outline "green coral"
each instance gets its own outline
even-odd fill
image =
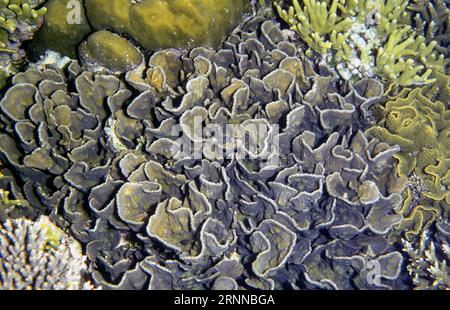
[[[418,234],[425,228],[431,225],[435,219],[448,216],[450,199],[450,111],[444,103],[438,100],[429,100],[430,95],[437,89],[429,88],[417,88],[413,90],[406,89],[395,99],[387,102],[378,113],[381,117],[379,124],[367,130],[367,134],[389,144],[396,144],[400,146],[401,151],[395,155],[398,160],[398,175],[405,179],[409,178],[409,184],[415,183],[404,193],[405,199],[403,208],[398,212],[404,216],[404,220],[397,228],[398,233],[402,232],[407,238]],[[448,97],[448,83],[447,86],[439,89],[440,96],[444,98]],[[411,183],[411,178],[418,178]]]
[[[6,219],[8,214],[15,208],[15,207],[23,205],[21,201],[17,199],[12,199],[11,194],[6,188],[4,188],[0,187],[0,222]],[[2,170],[4,168],[0,161],[0,179],[3,179],[4,177]]]
[[[101,30],[90,35],[85,42],[82,43],[79,50],[83,60],[89,64],[101,65],[113,72],[118,71],[130,71],[143,63],[144,59],[143,55],[127,40],[115,34],[105,30]]]
[[[427,84],[435,81],[433,73],[437,71],[443,71],[446,64],[444,57],[435,50],[438,42],[428,40],[409,26],[410,16],[406,11],[409,4],[408,0],[368,0],[364,1],[348,0],[292,0],[292,5],[286,7],[285,2],[275,1],[274,5],[279,15],[301,38],[313,50],[324,57],[331,63],[337,64],[337,70],[344,78],[349,79],[354,76],[371,76],[375,73],[388,80],[393,80],[402,86],[417,84]],[[313,52],[309,51],[310,57]],[[371,67],[374,67],[373,73]]]
[[[225,35],[233,29],[241,19],[248,1],[242,0],[164,0],[144,0],[134,4],[127,0],[117,0],[112,4],[110,0],[85,0],[88,18],[95,29],[101,29],[110,28],[118,32],[128,34],[146,49],[151,50],[174,47],[217,46]]]
[[[434,41],[426,45],[424,37],[411,31],[410,27],[405,26],[394,29],[389,35],[385,45],[378,49],[376,59],[376,69],[379,74],[384,76],[391,80],[397,80],[400,85],[405,86],[413,84],[426,84],[434,82],[435,78],[431,78],[433,70],[440,70],[444,65],[444,56],[436,54],[433,50],[437,43]]]
[[[46,12],[46,8],[41,6],[46,0],[1,0],[0,5],[0,90],[7,85],[7,79],[12,75],[19,71],[25,60],[25,53],[21,48],[24,41],[29,40],[33,37],[34,33],[39,27],[42,22],[42,17]]]
[[[52,50],[72,58],[76,58],[77,54],[77,47],[82,40],[92,31],[85,14],[84,6],[82,4],[77,8],[72,9],[68,4],[70,0],[49,0],[46,6],[48,11],[44,18],[44,23],[42,27],[37,33],[35,38],[31,43],[28,52],[32,60],[36,60],[48,50]],[[67,19],[71,13],[74,9],[73,13],[78,14],[79,20],[75,23],[69,23]]]
[[[347,52],[349,47],[344,43],[348,37],[348,33],[344,33],[351,28],[353,21],[345,14],[338,14],[338,4],[342,4],[346,1],[330,0],[321,1],[315,0],[305,0],[300,3],[298,0],[293,0],[291,5],[287,11],[283,9],[279,3],[275,2],[275,7],[278,13],[284,21],[288,23],[312,49],[321,54],[325,53],[331,48],[337,50],[341,49]]]
[[[196,46],[217,46],[226,34],[232,31],[238,24],[249,6],[250,1],[244,0],[166,0],[162,1],[148,0],[137,1],[123,0],[82,0],[79,10],[79,23],[74,24],[68,23],[67,17],[77,9],[66,6],[70,0],[50,0],[48,4],[48,13],[45,18],[45,23],[32,45],[31,53],[40,56],[50,49],[61,53],[72,58],[76,58],[76,48],[86,36],[96,30],[108,30],[119,34],[137,43],[144,48],[151,51],[167,48],[188,48]]]
[[[417,32],[421,33],[426,39],[427,44],[433,41],[439,42],[435,49],[440,53],[445,54],[447,57],[449,52],[448,45],[450,42],[450,33],[448,30],[450,27],[450,11],[448,7],[448,0],[411,0],[407,8],[408,12],[412,15],[412,20]]]

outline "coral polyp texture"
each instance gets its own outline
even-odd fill
[[[398,174],[402,177],[406,178],[412,174],[417,177],[412,180],[412,188],[407,190],[405,204],[401,212],[407,216],[401,229],[406,235],[413,234],[419,234],[424,225],[428,225],[436,218],[448,218],[450,198],[450,177],[449,173],[450,153],[450,142],[448,134],[450,126],[450,112],[447,106],[440,101],[433,101],[424,96],[425,89],[417,88],[385,104],[382,126],[374,126],[368,130],[368,134],[392,145],[399,145],[402,151],[395,156],[398,160]],[[414,188],[423,187],[421,192],[414,193]],[[410,231],[403,227],[409,221]],[[445,88],[440,92],[447,92]]]
[[[429,6],[404,0],[348,1],[344,0],[228,1],[158,1],[48,0],[44,20],[35,38],[26,47],[28,58],[24,68],[11,76],[8,86],[0,93],[0,222],[3,222],[0,272],[3,288],[114,289],[216,289],[220,290],[327,289],[448,289],[449,145],[449,78],[447,70],[445,4]],[[30,243],[46,243],[39,255],[58,263],[39,269],[38,282],[29,283],[28,271],[35,261],[16,263],[13,251],[26,252]],[[41,233],[43,220],[58,233]],[[20,237],[33,230],[40,231],[28,240]],[[13,244],[22,250],[2,245]]]
[[[0,226],[0,290],[30,290],[39,290],[64,289],[68,290],[93,289],[92,285],[85,280],[86,264],[86,257],[81,254],[81,248],[77,241],[66,235],[46,217],[41,217],[35,222],[25,219],[8,220]]]

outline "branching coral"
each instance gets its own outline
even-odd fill
[[[450,289],[450,266],[447,265],[450,263],[450,245],[448,241],[449,227],[448,222],[439,222],[437,230],[434,234],[431,230],[424,230],[421,234],[418,243],[412,243],[406,240],[402,240],[405,251],[409,257],[408,264],[406,268],[412,279],[415,289]]]
[[[6,81],[8,77],[18,71],[25,58],[25,53],[21,48],[24,41],[32,39],[34,33],[39,27],[42,22],[42,17],[46,12],[46,8],[41,6],[46,0],[5,0],[0,3],[0,89],[6,85]]]
[[[345,0],[323,1],[310,0],[303,1],[293,0],[291,5],[286,11],[282,3],[274,2],[279,15],[313,50],[322,55],[331,63],[340,63],[337,67],[339,73],[346,79],[356,76],[369,76],[373,73],[371,67],[375,67],[374,72],[389,80],[393,80],[402,86],[417,84],[426,84],[435,81],[431,76],[434,71],[442,71],[445,64],[444,56],[439,54],[435,49],[438,42],[427,40],[405,24],[409,22],[409,16],[405,11],[408,4],[407,0],[346,1]]]
[[[25,219],[8,220],[0,226],[0,289],[23,290],[38,289],[42,290],[57,289],[93,289],[92,285],[85,281],[85,274],[87,270],[86,257],[82,255],[80,244],[57,227],[46,217],[41,217],[35,222]]]
[[[433,70],[441,70],[444,64],[444,59],[443,55],[438,56],[433,51],[436,41],[426,45],[423,36],[418,36],[413,32],[410,31],[410,27],[405,27],[394,29],[389,36],[384,47],[378,48],[376,60],[377,71],[391,80],[397,80],[400,85],[404,86],[414,84],[428,84],[437,81],[431,77]]]
[[[350,18],[344,15],[338,14],[338,4],[343,5],[337,0],[329,0],[323,1],[309,0],[303,1],[293,0],[292,5],[287,11],[283,9],[279,3],[275,2],[275,6],[281,18],[291,26],[312,49],[321,54],[325,53],[332,47],[337,50],[341,49],[349,53],[349,46],[344,43],[348,36],[345,32],[351,28],[353,22]]]
[[[11,194],[7,189],[0,185],[0,222],[2,222],[6,219],[9,212],[14,208],[21,205],[21,201],[17,199],[12,199]],[[0,181],[4,176],[2,172],[4,168],[2,164],[0,162]]]

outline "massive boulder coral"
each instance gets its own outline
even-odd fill
[[[80,243],[67,235],[46,217],[42,216],[35,222],[25,219],[8,220],[4,223],[0,223],[0,290],[29,290],[33,289],[46,290],[54,289],[59,290],[69,290],[90,289],[94,287],[85,279],[87,270],[86,257],[82,255]]]
[[[167,0],[162,1],[146,0],[133,3],[128,0],[116,0],[113,5],[107,0],[85,0],[87,16],[93,27],[98,30],[109,28],[121,33],[127,34],[144,47],[149,50],[173,47],[182,47],[209,46],[216,47],[225,35],[233,30],[239,22],[249,2],[244,0],[198,0],[194,1],[188,0],[179,0],[175,1]]]
[[[84,7],[82,1],[62,0],[48,0],[46,4],[47,9],[43,24],[28,48],[27,53],[31,60],[37,60],[49,50],[61,53],[69,57],[76,58],[77,54],[77,47],[81,42],[92,30],[86,17]]]
[[[57,213],[61,221],[86,248],[86,253],[95,268],[92,275],[94,283],[105,288],[162,289],[214,288],[218,289],[257,288],[388,288],[402,286],[397,283],[402,257],[384,236],[403,219],[397,213],[402,201],[400,194],[403,189],[397,176],[391,173],[399,148],[367,137],[363,132],[371,123],[370,108],[383,100],[384,89],[381,83],[373,79],[364,79],[356,83],[341,83],[328,67],[308,62],[275,22],[258,15],[227,38],[220,49],[194,48],[186,54],[174,49],[156,52],[144,65],[126,73],[125,80],[103,72],[89,72],[73,60],[63,67],[46,63],[38,64],[15,76],[11,87],[0,102],[2,131],[0,138],[0,158],[20,175],[23,195],[36,210]],[[384,266],[375,282],[368,275],[372,264]],[[318,265],[318,258],[327,256],[324,268]]]
[[[64,0],[48,0],[48,12],[43,27],[32,44],[31,53],[38,57],[43,54],[49,49],[62,53],[75,59],[77,47],[87,35],[96,30],[109,30],[120,34],[132,40],[145,49],[153,51],[164,48],[191,48],[197,46],[206,46],[217,47],[226,35],[232,31],[242,20],[244,14],[250,6],[250,2],[246,0],[179,0],[175,1],[169,0],[158,1],[154,0],[133,1],[127,0],[82,0],[78,1]]]
[[[83,61],[86,67],[90,67],[94,70],[98,67],[102,67],[107,69],[112,72],[123,72],[130,71],[143,63],[144,58],[140,51],[127,40],[115,34],[105,30],[101,30],[92,34],[80,45],[79,50],[80,57]]]

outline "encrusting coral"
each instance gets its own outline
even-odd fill
[[[19,71],[25,59],[25,53],[22,49],[22,43],[33,38],[34,34],[42,23],[42,17],[46,12],[46,8],[41,6],[46,0],[4,0],[0,2],[0,89],[6,86],[8,77]]]
[[[331,64],[337,64],[336,69],[343,78],[349,79],[355,76],[371,76],[375,73],[388,80],[395,81],[402,86],[417,84],[426,84],[434,82],[433,72],[445,70],[444,55],[438,53],[435,49],[437,42],[428,40],[409,26],[409,15],[405,11],[408,5],[408,0],[386,0],[364,1],[342,0],[292,0],[291,6],[285,4],[286,1],[273,1],[279,15],[292,29],[296,31],[309,47],[322,56]]]
[[[399,145],[401,151],[394,156],[398,159],[398,175],[406,180],[409,178],[410,187],[406,190],[404,204],[400,212],[405,218],[396,231],[408,238],[417,236],[437,219],[449,217],[450,205],[450,140],[449,136],[450,120],[450,110],[439,98],[448,98],[448,84],[437,91],[438,99],[432,99],[433,88],[418,88],[411,90],[405,89],[395,98],[387,102],[378,113],[381,117],[379,124],[367,130],[367,134],[391,145]]]
[[[82,255],[80,243],[67,235],[46,217],[42,216],[36,222],[26,219],[8,220],[0,225],[0,290],[48,290],[52,289],[63,290],[93,289],[93,287],[85,278],[87,270],[86,257]]]

